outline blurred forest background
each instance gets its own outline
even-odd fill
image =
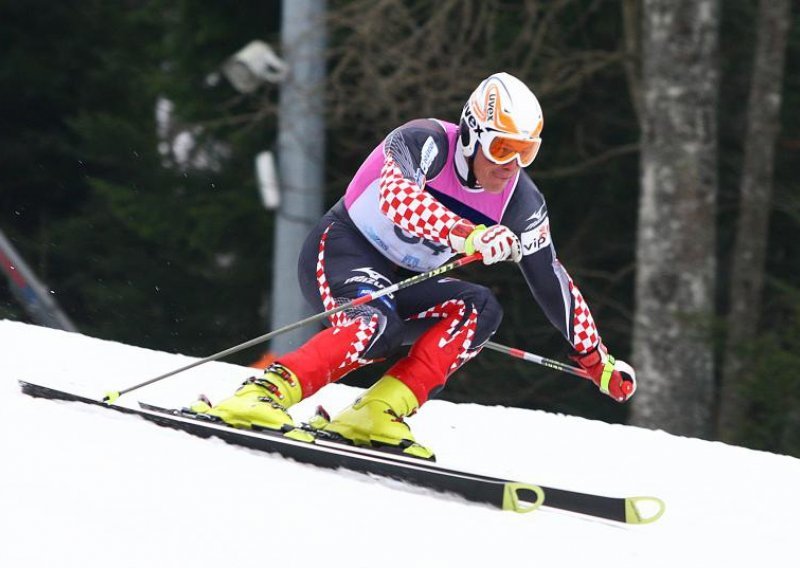
[[[269,324],[275,214],[262,207],[254,173],[255,155],[276,148],[279,85],[267,84],[251,95],[240,94],[218,74],[224,60],[255,38],[280,47],[281,2],[244,0],[231,4],[209,0],[47,1],[0,0],[0,226],[82,333],[155,349],[203,357],[266,332]],[[648,41],[647,0],[472,1],[328,0],[326,10],[327,46],[325,204],[335,203],[363,159],[396,125],[421,116],[457,121],[466,97],[487,75],[504,69],[526,81],[538,96],[545,111],[544,147],[528,171],[547,198],[554,240],[560,258],[588,301],[605,342],[616,356],[637,363],[633,350],[637,275],[637,231],[641,201],[646,98],[641,95],[642,44]],[[702,3],[717,7],[718,48],[710,57],[715,82],[714,169],[713,309],[696,322],[713,357],[711,400],[700,400],[708,412],[704,427],[688,429],[639,418],[634,423],[800,456],[800,205],[800,27],[796,14],[779,18],[787,27],[779,108],[768,201],[759,205],[768,218],[763,262],[749,265],[762,278],[755,329],[729,342],[734,264],[748,139],[753,139],[748,113],[764,0],[731,0]],[[629,422],[632,405],[617,405],[586,382],[486,350],[450,380],[443,399],[536,408],[616,422]],[[568,345],[545,319],[514,266],[496,268],[470,267],[458,275],[493,286],[507,314],[495,341],[564,360]],[[740,377],[733,397],[745,401],[732,430],[715,421],[726,383],[722,374],[729,349],[736,352]],[[693,377],[648,394],[648,375],[639,373],[641,395],[677,415],[689,412]],[[0,284],[0,318],[30,321],[3,280]],[[677,347],[655,361],[657,368],[676,369],[693,356]],[[345,380],[356,385],[375,377],[377,370],[362,370]],[[229,359],[247,365],[264,352],[256,348]],[[671,230],[691,239],[697,227],[676,222]],[[677,0],[678,9],[693,3]]]

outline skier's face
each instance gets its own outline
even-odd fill
[[[519,166],[515,160],[505,164],[495,164],[485,157],[482,151],[479,149],[475,153],[473,164],[473,171],[476,179],[486,192],[493,194],[501,193],[512,178],[518,174]]]

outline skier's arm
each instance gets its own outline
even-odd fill
[[[546,216],[540,225],[535,228],[541,243],[539,250],[530,250],[535,244],[529,243],[526,234],[522,234],[523,258],[520,264],[524,277],[533,295],[549,320],[562,334],[572,347],[576,353],[587,353],[595,349],[600,342],[600,337],[590,310],[581,293],[566,270],[556,257],[549,233],[549,223]]]
[[[447,156],[447,142],[445,136],[428,136],[419,151],[412,153],[411,148],[417,146],[416,140],[406,141],[403,132],[399,129],[391,133],[384,143],[384,160],[381,176],[378,197],[381,212],[385,215],[396,225],[412,235],[450,247],[449,235],[451,227],[463,219],[437,201],[431,194],[423,190],[430,165],[436,168],[438,164],[420,163],[434,161],[422,159],[422,154],[433,155],[435,161],[438,156]]]
[[[522,186],[517,189],[517,202],[510,207],[509,223],[520,231],[523,257],[519,265],[532,294],[550,322],[558,329],[573,348],[574,354],[570,357],[584,368],[601,391],[620,402],[625,401],[633,395],[636,386],[635,371],[623,361],[615,360],[608,352],[602,341],[590,309],[581,292],[557,257],[551,234],[546,205],[543,197],[527,176],[523,176]]]
[[[430,167],[433,171],[441,170],[444,164],[441,160],[436,163],[436,156],[447,156],[447,141],[440,136],[438,143],[435,136],[428,136],[419,152],[412,152],[413,145],[406,142],[402,131],[398,129],[385,140],[385,159],[381,172],[379,187],[379,205],[382,213],[403,230],[418,237],[447,246],[458,253],[480,252],[486,265],[510,258],[515,262],[519,262],[521,256],[518,239],[510,230],[503,226],[494,226],[488,229],[482,225],[477,226],[470,221],[452,212],[427,192],[423,190]]]
[[[521,264],[522,268],[532,292],[553,324],[560,329],[575,351],[571,358],[584,368],[601,391],[619,402],[623,402],[632,396],[636,387],[635,371],[626,363],[611,356],[602,341],[590,310],[580,291],[564,268],[555,256],[553,247],[551,242],[547,248],[526,257]],[[526,241],[523,236],[523,248]]]
[[[450,246],[449,234],[452,227],[463,219],[438,202],[431,194],[423,190],[403,162],[403,158],[388,150],[381,172],[379,191],[379,205],[382,213],[388,217],[393,223],[409,233],[427,240]]]

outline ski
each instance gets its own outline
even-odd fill
[[[184,410],[165,408],[143,402],[136,408],[112,405],[100,400],[25,381],[19,381],[23,392],[34,397],[80,402],[138,416],[162,426],[184,431],[203,438],[215,437],[231,444],[280,455],[302,463],[335,469],[340,468],[397,480],[443,493],[457,495],[469,501],[491,505],[497,508],[521,513],[533,511],[541,507],[556,509],[627,524],[643,524],[652,523],[662,516],[665,507],[663,501],[655,497],[609,497],[549,487],[482,475],[444,467],[430,461],[366,447],[355,446],[310,435],[304,430],[294,431],[298,436],[277,431],[233,428],[223,423],[202,418]]]

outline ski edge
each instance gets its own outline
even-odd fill
[[[184,410],[159,406],[139,401],[140,408],[168,419],[174,419],[193,423],[200,427],[214,428],[220,431],[231,431],[250,436],[264,436],[285,441],[286,438],[305,444],[315,445],[324,451],[331,451],[362,460],[379,461],[401,467],[409,467],[425,471],[437,475],[462,478],[478,484],[493,485],[501,489],[502,499],[491,504],[505,511],[520,513],[527,513],[536,510],[545,503],[546,495],[542,487],[536,485],[499,478],[491,477],[462,470],[449,469],[423,459],[348,444],[320,438],[314,438],[312,434],[313,430],[300,427],[284,432],[264,430],[250,430],[233,428],[221,422],[207,420]],[[294,436],[298,431],[304,436]]]
[[[397,480],[413,486],[428,488],[437,493],[454,495],[469,502],[480,503],[502,510],[524,513],[538,509],[543,503],[543,491],[535,486],[482,476],[463,471],[432,467],[423,460],[409,458],[405,461],[398,461],[388,454],[364,451],[341,444],[318,444],[285,436],[281,433],[240,429],[184,416],[178,411],[144,403],[141,408],[121,406],[102,400],[23,380],[18,380],[24,394],[38,398],[82,403],[140,417],[155,424],[205,438],[214,437],[233,445],[254,449],[325,469],[345,469],[366,475]],[[309,457],[318,453],[318,458]]]
[[[553,488],[541,485],[536,485],[449,469],[434,465],[440,474],[452,473],[472,480],[477,483],[495,484],[502,489],[501,502],[490,504],[503,510],[524,513],[536,510],[541,507],[570,512],[592,518],[612,521],[630,525],[641,525],[654,523],[662,517],[666,510],[666,503],[658,497],[648,496],[624,497],[612,497]],[[34,397],[79,402],[103,407],[120,412],[138,416],[153,422],[153,412],[117,405],[106,401],[68,392],[55,387],[44,386],[25,380],[17,380],[24,393]],[[404,458],[378,452],[380,461],[391,462],[401,467],[409,465],[407,460],[420,461],[413,458]],[[354,447],[351,456],[368,460],[373,457]],[[244,435],[260,433],[229,427],[230,431]],[[167,408],[162,416],[175,418]],[[341,452],[348,453],[344,444],[338,444]],[[187,431],[177,426],[170,426],[176,429]],[[309,442],[295,442],[310,446]],[[146,406],[155,407],[146,403],[139,403]],[[205,424],[197,419],[198,425]],[[530,499],[531,495],[535,496],[535,500]],[[392,477],[377,473],[383,477]]]

